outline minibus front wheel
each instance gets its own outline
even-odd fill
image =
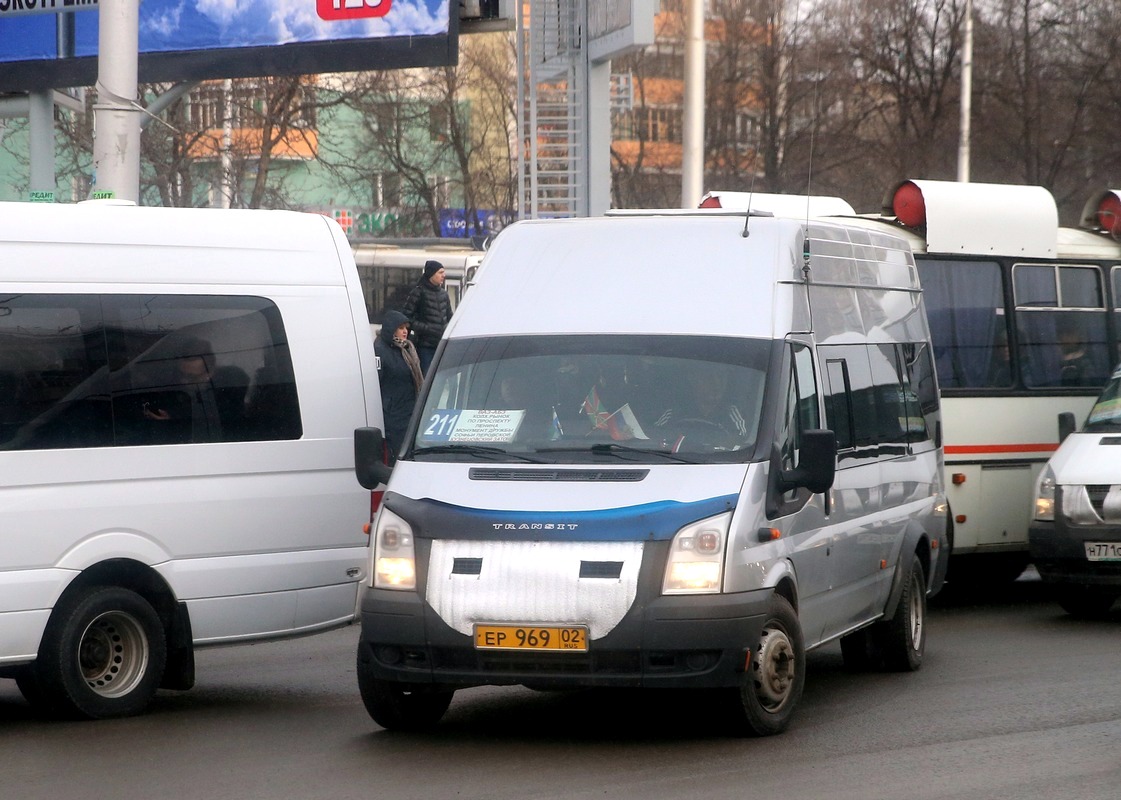
[[[159,687],[166,661],[166,638],[160,619],[151,605],[137,593],[117,586],[94,586],[80,589],[65,596],[56,607],[45,632],[38,656],[20,686],[28,701],[55,716],[101,719],[134,715],[145,709]]]
[[[391,681],[375,678],[370,673],[369,662],[364,663],[360,655],[357,666],[359,689],[365,707],[372,720],[386,730],[407,731],[423,731],[433,728],[446,713],[455,691]]]
[[[803,636],[797,614],[787,599],[775,593],[771,598],[758,641],[752,649],[749,666],[740,685],[734,692],[732,723],[734,732],[743,735],[765,736],[780,733],[786,729],[802,694],[805,677],[805,652]]]

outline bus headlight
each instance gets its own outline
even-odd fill
[[[378,516],[375,529],[373,555],[373,584],[374,588],[409,590],[416,589],[415,555],[412,530],[407,522],[384,506]]]
[[[1044,521],[1052,521],[1054,517],[1054,511],[1056,487],[1056,481],[1054,472],[1048,464],[1042,471],[1036,485],[1034,497],[1034,519]]]
[[[671,544],[663,585],[663,594],[718,593],[721,589],[725,547],[732,514],[729,512],[689,524],[677,532]]]

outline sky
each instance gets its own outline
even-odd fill
[[[320,19],[316,11],[316,0],[140,0],[139,52],[158,52],[276,45],[297,42],[440,34],[447,33],[449,25],[448,0],[382,0],[390,3],[388,14],[378,18],[330,22]],[[55,13],[0,18],[0,62],[51,59],[57,56],[55,36]],[[97,55],[97,10],[75,12],[76,57]]]

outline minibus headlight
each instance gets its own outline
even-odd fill
[[[1052,521],[1054,517],[1054,511],[1056,488],[1056,481],[1054,472],[1049,465],[1043,469],[1037,482],[1034,497],[1034,519],[1042,521]]]
[[[374,533],[373,562],[372,574],[374,588],[409,590],[416,589],[415,555],[412,530],[407,522],[384,506],[378,516]]]
[[[679,530],[671,543],[663,585],[663,594],[718,593],[721,589],[725,547],[732,514],[729,512],[692,523]]]

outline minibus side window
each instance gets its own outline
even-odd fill
[[[801,446],[802,432],[820,427],[818,407],[818,398],[811,350],[803,345],[791,344],[791,370],[784,419],[784,429],[781,436],[783,469],[790,469],[798,466],[798,453]]]
[[[779,467],[785,471],[799,466],[799,456],[803,431],[820,428],[819,402],[811,348],[793,342],[789,347],[790,365],[785,400],[780,429],[776,438]],[[798,510],[810,496],[808,489],[801,488],[791,490],[781,495],[776,492],[768,495],[767,514],[769,518],[792,513]]]
[[[302,430],[296,387],[286,337],[278,309],[268,299],[248,297],[145,295],[23,295],[0,299],[0,384],[13,387],[0,395],[0,448],[28,450],[288,439],[300,438]]]
[[[19,295],[0,296],[0,449],[45,449],[110,446],[114,440],[109,391],[104,329],[99,298],[95,295]]]

